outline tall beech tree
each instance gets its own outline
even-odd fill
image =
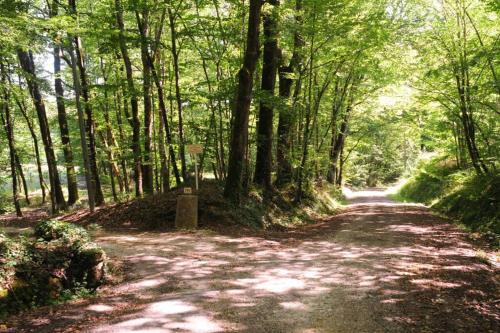
[[[119,36],[118,36],[121,55],[125,68],[127,84],[127,92],[130,102],[132,113],[132,121],[131,119],[133,133],[132,138],[132,146],[134,158],[134,169],[135,191],[136,196],[141,197],[143,192],[142,163],[140,137],[140,123],[139,114],[138,95],[135,86],[133,74],[132,64],[126,42],[125,35],[125,27],[123,15],[124,10],[121,0],[115,0],[116,21],[119,32]]]
[[[31,51],[26,51],[22,49],[18,49],[17,53],[20,65],[25,74],[27,83],[37,114],[43,144],[45,152],[47,165],[49,172],[51,201],[52,205],[52,210],[55,212],[66,208],[66,202],[62,190],[59,174],[57,168],[57,164],[48,121],[44,102],[37,79],[35,69],[35,65]]]
[[[264,42],[261,89],[262,97],[260,104],[257,127],[257,141],[256,160],[254,182],[263,186],[269,190],[271,187],[273,132],[274,104],[273,100],[276,82],[276,78],[279,61],[278,32],[278,9],[279,1],[275,0],[269,0],[268,3],[274,7],[263,14],[263,22]]]
[[[101,206],[104,202],[104,196],[102,190],[97,158],[97,151],[94,116],[90,98],[90,88],[88,80],[87,69],[85,61],[85,56],[81,39],[78,35],[74,35],[74,48],[76,56],[76,61],[79,72],[80,85],[81,91],[81,97],[83,98],[85,115],[85,128],[88,141],[89,162],[90,166],[92,187],[95,195],[95,202],[96,206]],[[78,14],[75,0],[69,0],[69,6],[72,15],[77,16]]]
[[[277,129],[277,150],[276,154],[277,166],[277,178],[276,183],[280,186],[288,184],[292,181],[292,174],[293,174],[291,157],[292,151],[292,133],[295,118],[296,104],[291,101],[292,88],[295,80],[294,98],[299,94],[301,85],[302,49],[304,42],[300,29],[302,18],[302,0],[296,0],[295,4],[293,34],[293,53],[288,65],[283,64],[283,57],[281,57],[281,65],[279,68],[279,95],[281,99],[281,104],[279,110],[279,117]]]
[[[13,121],[10,110],[9,102],[10,98],[7,85],[7,74],[5,73],[6,69],[3,63],[0,62],[0,75],[3,88],[0,115],[3,127],[4,127],[9,149],[9,155],[12,186],[12,197],[17,217],[22,217],[22,213],[20,203],[18,190],[17,173],[17,167],[16,163],[17,159],[17,155],[14,136]]]
[[[79,199],[76,173],[74,163],[74,158],[71,143],[66,110],[64,96],[64,91],[63,82],[61,76],[61,36],[56,33],[54,37],[53,55],[54,61],[54,83],[58,116],[58,120],[66,167],[67,184],[68,192],[68,205],[73,205]],[[53,1],[50,8],[50,17],[57,17],[59,12],[59,5],[58,1]]]
[[[238,73],[238,84],[233,111],[233,124],[231,134],[229,163],[225,189],[225,196],[235,201],[239,201],[244,192],[243,183],[243,175],[248,137],[248,125],[253,85],[254,74],[258,60],[259,48],[259,37],[261,17],[262,0],[250,0],[246,46],[242,67]]]

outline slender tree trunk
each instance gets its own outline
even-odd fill
[[[4,86],[2,100],[2,111],[0,114],[1,118],[6,134],[8,143],[9,151],[12,185],[13,203],[18,217],[22,217],[22,213],[19,199],[17,177],[16,168],[17,170],[16,161],[17,156],[14,139],[14,132],[12,124],[12,120],[10,112],[9,103],[9,95],[7,91],[6,82],[6,75],[4,65],[0,63],[0,69],[2,78],[2,82]]]
[[[57,168],[57,164],[54,151],[44,103],[36,78],[36,75],[34,63],[31,53],[19,49],[17,53],[22,69],[27,75],[27,83],[36,109],[39,122],[42,140],[44,145],[47,164],[49,171],[49,177],[51,185],[51,192],[52,209],[54,213],[62,209],[66,209],[66,204],[62,190],[59,176]]]
[[[72,205],[78,201],[78,194],[77,179],[75,170],[73,154],[71,145],[66,111],[64,99],[64,92],[63,83],[61,77],[61,59],[59,42],[60,36],[56,35],[54,43],[53,53],[54,61],[54,69],[56,101],[61,139],[66,166],[66,170],[68,193],[68,205]],[[51,9],[51,16],[55,18],[58,14],[58,1],[53,1]]]
[[[101,186],[99,171],[97,164],[97,156],[94,117],[90,101],[90,90],[87,75],[83,47],[79,36],[74,36],[74,48],[76,55],[77,66],[78,66],[80,77],[80,81],[81,97],[83,97],[86,124],[85,125],[88,141],[89,162],[91,171],[91,179],[94,191],[95,199],[95,205],[100,206],[104,204],[104,197]],[[69,0],[69,5],[72,13],[78,21],[76,4],[75,0]]]
[[[42,169],[41,162],[39,147],[38,138],[35,132],[34,126],[31,119],[28,116],[24,102],[21,102],[15,95],[14,97],[21,113],[26,121],[30,134],[32,138],[35,155],[35,159],[37,168],[37,172],[41,191],[42,191],[42,203],[46,203],[46,186],[44,178]]]
[[[69,63],[72,70],[72,74],[74,89],[76,106],[78,118],[79,130],[80,137],[85,178],[87,190],[89,210],[92,214],[95,209],[96,199],[94,182],[92,180],[92,170],[90,161],[89,150],[87,142],[87,133],[85,123],[85,117],[81,100],[81,86],[75,54],[73,45],[73,41],[70,40],[68,54],[69,52],[70,58]]]
[[[16,149],[15,159],[19,177],[20,177],[24,192],[25,198],[27,205],[30,205],[29,192],[29,190],[25,176],[23,171],[21,162],[18,154]]]
[[[312,97],[313,76],[313,72],[315,56],[313,52],[315,43],[315,32],[316,15],[314,11],[316,7],[313,7],[313,21],[310,51],[309,58],[310,56],[309,73],[308,96],[307,108],[306,106],[305,124],[303,136],[302,149],[302,154],[301,161],[298,172],[297,181],[297,188],[295,198],[295,202],[301,202],[303,195],[303,184],[306,173],[308,155],[309,147],[309,136],[311,119]]]
[[[115,176],[118,180],[118,182],[120,189],[120,193],[123,193],[123,188],[124,186],[116,160],[114,152],[114,148],[118,148],[118,144],[114,135],[111,123],[110,117],[110,113],[108,99],[108,92],[105,88],[104,93],[104,104],[103,108],[104,110],[105,136],[103,133],[102,138],[108,158],[108,167],[111,171],[111,178],[113,194],[115,201],[117,200],[116,192],[115,187]],[[108,76],[104,64],[102,57],[100,60],[101,69],[105,86],[109,85],[108,84]]]
[[[165,126],[164,119],[162,116],[162,111],[159,107],[158,111],[159,117],[158,141],[158,146],[160,158],[160,170],[161,188],[161,192],[166,193],[170,188],[170,181],[167,156],[165,148]]]
[[[163,86],[160,80],[154,65],[150,56],[148,54],[148,59],[153,79],[157,88],[157,92],[159,103],[159,107],[165,130],[165,134],[166,144],[168,148],[171,161],[177,186],[181,186],[181,181],[179,171],[176,163],[175,152],[173,148],[172,142],[172,138],[170,126],[168,120],[167,111],[164,99],[164,95]]]
[[[120,49],[126,72],[128,95],[129,95],[132,112],[132,127],[133,132],[132,141],[132,147],[134,158],[134,164],[135,192],[137,197],[141,197],[143,194],[142,184],[143,180],[142,175],[142,163],[140,141],[140,128],[139,111],[137,95],[134,84],[132,64],[129,55],[125,39],[125,27],[123,17],[123,8],[121,0],[115,0],[116,19],[119,32],[119,41]]]
[[[121,94],[118,92],[115,96],[115,103],[116,118],[118,126],[118,133],[120,142],[126,142],[126,138],[123,127],[122,111],[122,107],[121,100],[122,102]],[[127,165],[127,160],[122,151],[120,154],[120,166],[122,170],[123,180],[123,185],[126,193],[130,193],[130,188],[128,172]],[[124,103],[123,108],[127,108],[126,101],[127,100],[123,100]]]
[[[292,87],[294,82],[293,75],[300,71],[302,61],[300,51],[305,44],[299,30],[302,20],[300,13],[302,9],[302,0],[296,0],[295,5],[295,21],[296,25],[294,33],[294,44],[292,57],[288,66],[281,66],[279,69],[279,95],[283,103],[280,108],[277,132],[277,175],[276,186],[282,186],[292,181],[292,165],[291,161],[292,137],[292,133],[295,116],[293,107],[288,106],[291,97]],[[300,88],[300,80],[296,80],[296,93]]]
[[[331,176],[329,176],[329,181],[334,184],[338,185],[339,181],[338,177],[340,173],[339,164],[340,155],[341,155],[348,132],[350,116],[352,110],[352,106],[354,102],[354,86],[351,87],[350,95],[347,107],[344,115],[337,135],[332,146],[330,156],[330,170]]]
[[[339,81],[336,82],[335,89],[335,97],[333,102],[331,119],[332,127],[331,140],[329,156],[329,165],[327,173],[327,181],[332,184],[336,184],[337,168],[338,156],[340,140],[343,138],[343,133],[342,128],[345,122],[345,117],[340,126],[340,131],[338,128],[338,123],[340,119],[341,113],[342,108],[347,95],[349,91],[349,86],[351,83],[352,76],[350,73],[349,76],[346,78],[342,88],[339,89]]]
[[[265,13],[263,17],[264,36],[265,40],[264,43],[263,60],[261,90],[264,94],[264,100],[260,102],[260,107],[257,128],[257,146],[254,182],[265,187],[269,191],[272,187],[271,171],[272,173],[272,152],[273,132],[274,102],[272,99],[274,96],[279,57],[278,38],[277,6],[279,6],[279,0],[268,0],[269,4],[274,5],[274,10],[269,13]]]
[[[253,78],[258,59],[259,49],[259,35],[261,16],[262,0],[250,0],[249,16],[248,23],[247,43],[243,61],[243,65],[238,74],[238,84],[237,93],[234,105],[233,114],[234,119],[231,133],[230,152],[228,172],[225,189],[225,196],[236,202],[239,202],[244,191],[242,184],[243,169],[245,160],[248,135],[248,125],[253,85]]]
[[[173,63],[175,83],[175,93],[177,106],[178,116],[178,123],[179,145],[179,151],[181,162],[181,169],[183,181],[187,181],[187,170],[185,156],[183,118],[182,101],[179,82],[180,78],[179,61],[178,59],[179,55],[177,48],[177,34],[175,24],[175,18],[170,8],[168,8],[168,13],[169,23],[171,34],[171,50]]]
[[[149,53],[148,43],[149,27],[149,10],[145,8],[142,12],[142,20],[138,12],[136,12],[136,18],[141,38],[141,57],[143,68],[143,84],[144,118],[144,149],[142,169],[143,185],[143,191],[147,194],[153,194],[153,162],[151,153],[152,149],[152,112],[151,89],[151,70],[148,59]]]

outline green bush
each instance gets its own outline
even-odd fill
[[[36,240],[28,240],[24,238],[10,239],[2,235],[0,237],[0,297],[0,317],[7,314],[39,305],[53,304],[69,298],[74,294],[82,295],[91,292],[103,283],[105,277],[106,263],[106,256],[104,251],[98,246],[90,241],[88,233],[82,227],[59,221],[43,221],[36,226],[35,231]]]
[[[35,235],[36,237],[45,241],[50,241],[60,239],[64,239],[64,240],[72,243],[77,242],[86,242],[90,241],[90,237],[86,230],[81,227],[67,222],[54,220],[47,220],[39,223],[35,228]]]

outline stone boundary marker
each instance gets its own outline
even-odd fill
[[[192,230],[198,228],[198,196],[194,194],[180,194],[177,198],[177,204],[175,221],[175,225],[176,229]],[[189,192],[188,190],[184,193]]]

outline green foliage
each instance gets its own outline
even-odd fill
[[[422,164],[415,174],[400,190],[398,196],[404,200],[414,201],[432,205],[432,208],[444,214],[456,219],[470,230],[475,232],[479,232],[488,236],[495,246],[500,246],[500,172],[494,172],[483,175],[478,175],[472,170],[458,170],[454,164],[443,158],[438,158]]]
[[[55,221],[45,221],[36,226],[36,240],[30,240],[20,237],[16,239],[10,239],[4,236],[0,236],[0,260],[2,264],[0,271],[0,291],[0,316],[35,306],[56,303],[78,296],[89,294],[103,282],[105,277],[106,261],[106,254],[99,246],[90,242],[90,238],[83,228],[65,222]]]
[[[452,176],[450,191],[445,194],[433,207],[437,210],[457,218],[469,228],[474,231],[477,231],[488,234],[493,237],[496,235],[497,239],[497,246],[500,246],[500,172],[484,175],[477,175],[474,173],[459,173]]]
[[[447,177],[451,175],[457,170],[456,165],[446,159],[441,158],[437,158],[428,162],[424,161],[420,165],[414,172],[414,176],[408,180],[400,190],[399,194],[404,198],[413,201],[428,204],[432,204],[437,199],[441,198],[445,193],[450,184],[450,179]]]
[[[46,220],[37,224],[34,231],[36,237],[44,241],[49,242],[55,240],[62,239],[68,243],[83,242],[87,242],[91,239],[87,232],[84,228],[64,221],[52,220]]]

